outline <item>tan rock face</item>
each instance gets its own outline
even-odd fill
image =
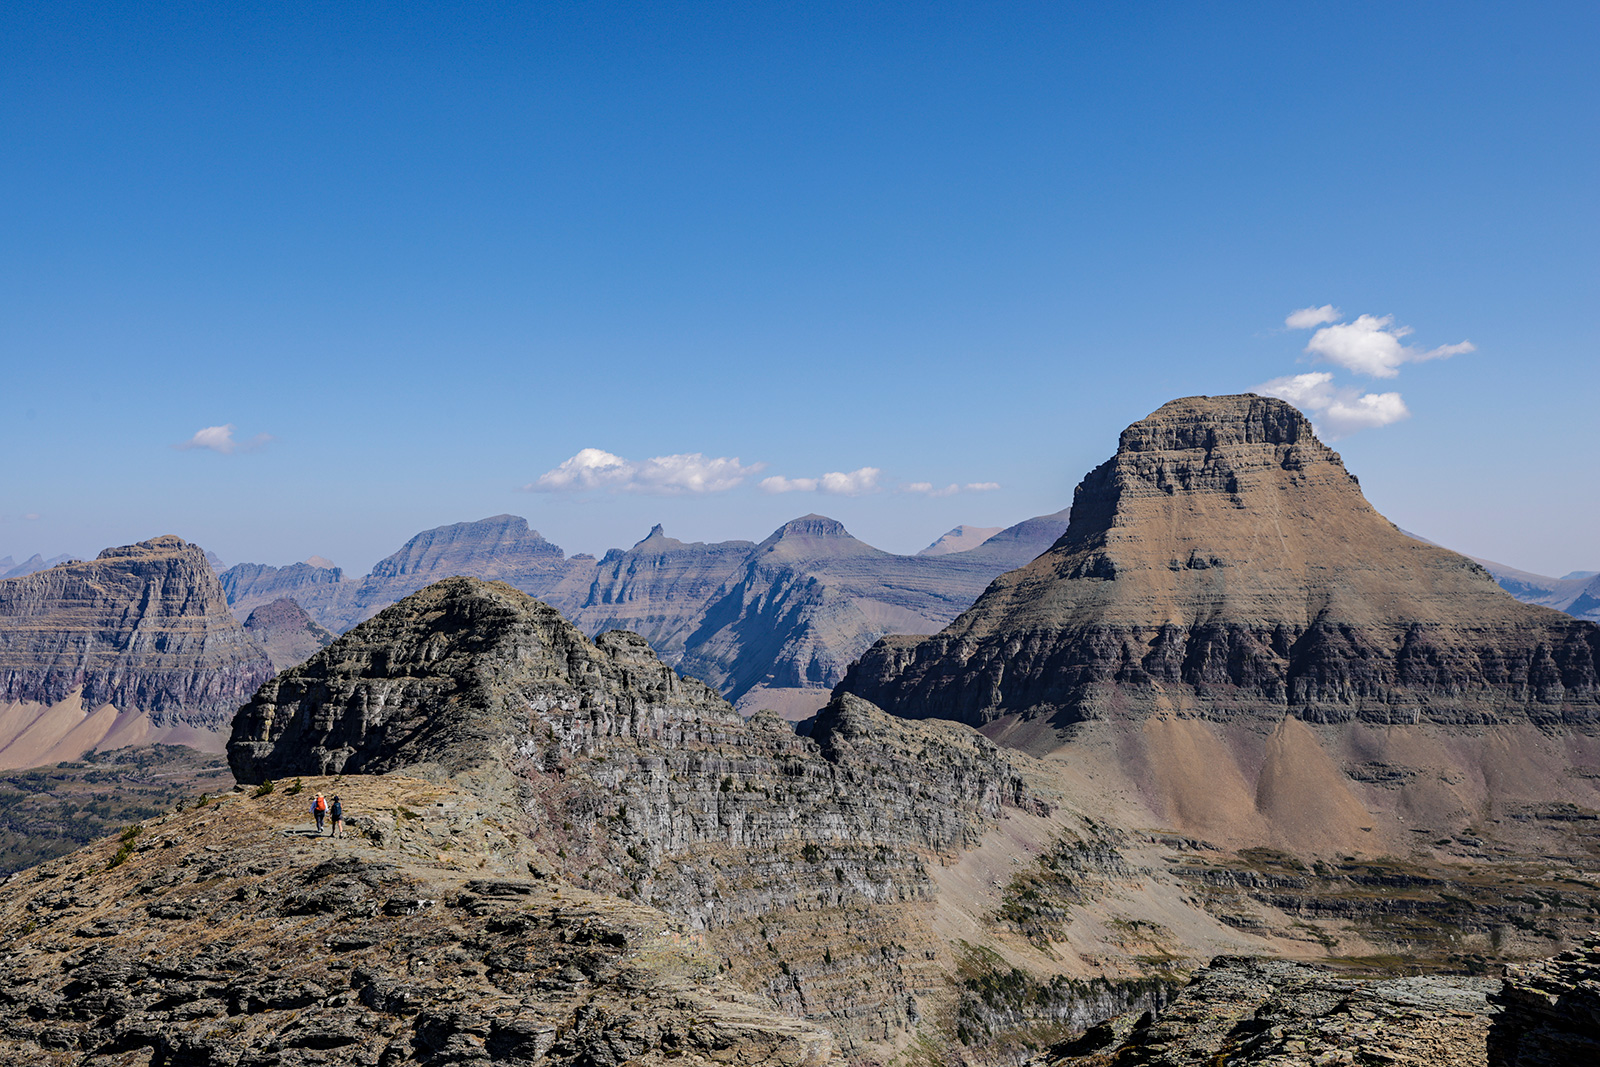
[[[841,686],[901,715],[946,717],[979,724],[1007,715],[1071,722],[1171,712],[1219,718],[1292,714],[1311,722],[1591,723],[1600,718],[1600,627],[1514,601],[1473,561],[1406,536],[1368,505],[1355,480],[1297,410],[1278,400],[1249,395],[1176,400],[1124,431],[1116,456],[1087,475],[1076,491],[1069,530],[1045,556],[997,580],[970,610],[934,638],[886,638],[865,655]]]
[[[237,709],[272,673],[266,656],[242,628],[229,610],[223,590],[200,548],[171,535],[125,547],[108,549],[95,560],[69,563],[0,583],[0,702],[32,702],[53,706],[79,690],[85,710],[111,705],[124,712],[145,712],[155,726],[215,727],[226,723]]]

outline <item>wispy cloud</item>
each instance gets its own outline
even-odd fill
[[[246,441],[234,441],[234,423],[200,429],[190,440],[171,446],[178,450],[207,450],[222,454],[248,453],[260,450],[274,439],[271,434],[261,433]]]
[[[1295,330],[1313,328],[1324,323],[1335,322],[1342,316],[1339,310],[1330,304],[1319,307],[1310,307],[1297,310],[1289,314],[1285,320],[1285,326]]]
[[[701,453],[676,454],[654,457],[644,461],[632,461],[597,448],[586,448],[521,488],[533,492],[578,492],[596,489],[666,495],[721,492],[737,487],[748,477],[764,468],[763,463],[743,464],[738,457],[708,457]]]
[[[759,484],[762,490],[769,493],[807,492],[818,491],[838,495],[856,496],[878,491],[878,480],[882,470],[874,467],[864,467],[848,472],[829,472],[817,477],[788,478],[781,476],[771,476],[762,480]]]
[[[912,482],[898,487],[901,492],[926,495],[932,497],[942,497],[954,495],[960,492],[981,492],[997,490],[1001,488],[998,482],[978,482],[962,484],[952,483],[942,487],[937,487],[931,482]]]
[[[1469,341],[1426,349],[1401,344],[1401,340],[1415,332],[1410,327],[1394,325],[1394,315],[1380,317],[1362,314],[1352,322],[1324,325],[1313,334],[1305,349],[1306,353],[1354,372],[1380,378],[1394,378],[1403,364],[1446,358],[1454,355],[1476,351]],[[1297,317],[1303,316],[1297,328],[1308,328],[1330,319],[1310,320],[1325,311],[1335,311],[1329,307],[1321,309],[1308,309],[1292,314],[1286,322],[1295,327]]]
[[[1363,393],[1357,388],[1334,386],[1332,373],[1313,372],[1273,379],[1254,387],[1253,392],[1282,399],[1294,405],[1313,418],[1319,431],[1336,438],[1364,429],[1384,426],[1408,417],[1410,413],[1399,392]]]

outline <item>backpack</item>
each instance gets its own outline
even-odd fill
[[[313,810],[319,813],[326,812],[327,808],[326,800],[323,797],[319,796],[314,800]]]

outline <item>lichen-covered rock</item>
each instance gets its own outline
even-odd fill
[[[949,718],[977,725],[1005,715],[1074,721],[1173,713],[1225,720],[1241,716],[1275,720],[1289,713],[1309,722],[1363,721],[1376,724],[1529,722],[1588,726],[1600,721],[1600,626],[1513,600],[1475,562],[1402,534],[1369,505],[1335,453],[1317,440],[1304,416],[1283,401],[1248,395],[1175,400],[1123,432],[1116,455],[1086,476],[1076,491],[1069,530],[1035,562],[1003,576],[962,616],[935,637],[894,637],[878,642],[840,685],[898,715]]]
[[[79,689],[85,710],[110,704],[125,712],[145,711],[156,726],[184,725],[213,728],[225,725],[236,710],[272,673],[267,657],[230,613],[224,593],[202,550],[171,535],[104,551],[93,561],[71,562],[0,583],[0,703],[16,701],[53,705]]]

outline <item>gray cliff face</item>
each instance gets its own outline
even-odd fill
[[[1334,452],[1318,441],[1301,413],[1279,400],[1248,396],[1177,400],[1124,431],[1117,454],[1086,477],[1075,494],[1070,528],[1047,554],[1000,579],[952,625],[933,638],[887,638],[865,655],[841,686],[899,715],[945,717],[978,724],[1009,714],[1051,718],[1059,723],[1168,710],[1214,717],[1294,714],[1310,722],[1600,722],[1600,627],[1514,601],[1469,559],[1407,537],[1370,507]]]
[[[246,618],[257,608],[284,598],[293,599],[298,603],[302,599],[325,604],[336,603],[343,579],[341,568],[324,568],[302,563],[281,567],[252,563],[241,563],[223,570],[219,576],[229,604],[238,616]]]
[[[479,520],[438,527],[418,533],[394,553],[377,563],[370,574],[357,580],[346,579],[339,568],[322,568],[303,563],[277,568],[256,564],[238,564],[222,577],[234,610],[241,615],[281,597],[292,597],[319,624],[340,633],[432,582],[459,575],[506,583],[570,610],[583,601],[596,571],[594,557],[579,555],[570,558],[517,516],[501,515]]]
[[[200,549],[169,535],[134,545],[104,550],[96,560],[70,563],[0,583],[0,701],[55,703],[81,687],[85,709],[110,703],[122,711],[146,711],[157,726],[183,724],[212,728],[227,722],[237,708],[273,673],[266,657],[229,611],[223,590]]]
[[[647,537],[626,551],[612,549],[600,560],[586,598],[570,615],[574,622],[591,635],[617,629],[638,633],[667,663],[676,663],[683,654],[688,636],[697,628],[707,605],[744,563],[756,545],[752,542],[686,543],[667,536],[658,524]]]
[[[907,912],[935,893],[926,868],[971,846],[1007,805],[1042,810],[999,748],[975,732],[955,724],[902,722],[855,698],[841,697],[820,714],[808,739],[767,713],[746,722],[707,685],[675,675],[635,634],[613,631],[591,643],[554,610],[503,584],[450,578],[407,598],[264,687],[236,718],[228,758],[240,780],[407,770],[470,782],[479,793],[516,799],[538,853],[585,887],[652,904],[716,936],[746,975],[791,1010],[829,1018],[849,1037],[880,1041],[914,1024],[916,997],[934,991],[920,964],[905,958]],[[798,1000],[801,980],[813,990],[853,990],[834,1015]],[[808,914],[826,908],[842,926],[818,944]],[[780,957],[765,945],[791,944]]]

